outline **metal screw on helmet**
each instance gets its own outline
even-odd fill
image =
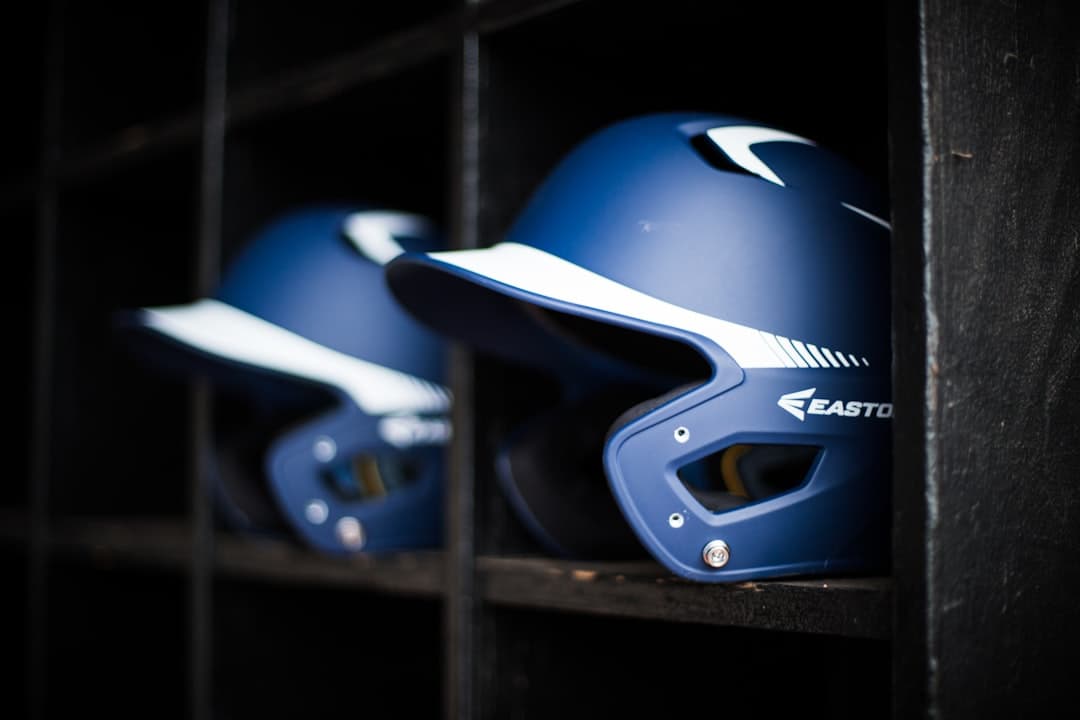
[[[704,562],[712,568],[722,568],[727,564],[730,558],[730,550],[727,544],[722,540],[713,540],[704,547],[702,553]]]
[[[344,516],[337,523],[335,529],[338,540],[347,548],[351,550],[358,550],[362,548],[366,541],[365,533],[362,525],[356,518],[349,516]]]
[[[681,426],[676,428],[674,432],[674,437],[676,441],[682,444],[688,442],[690,435],[688,428]]]
[[[329,515],[329,509],[327,504],[324,500],[316,498],[309,501],[305,507],[304,515],[308,522],[315,525],[320,525],[326,521]]]
[[[325,436],[320,436],[315,441],[313,447],[313,453],[315,458],[321,462],[328,462],[334,459],[337,453],[337,449],[336,444],[332,438]]]

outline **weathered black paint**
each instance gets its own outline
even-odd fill
[[[109,634],[76,622],[81,604],[63,594],[85,589],[105,609],[128,647],[155,648],[189,677],[157,678],[159,699],[196,717],[257,706],[263,714],[287,712],[254,682],[231,683],[245,667],[271,672],[300,648],[326,659],[339,645],[306,629],[326,630],[363,605],[385,623],[368,641],[408,638],[409,652],[387,651],[384,680],[393,685],[419,656],[426,695],[449,717],[539,717],[579,713],[764,709],[730,693],[771,688],[777,668],[793,674],[806,693],[766,697],[768,709],[818,717],[880,717],[891,704],[895,718],[1046,715],[1069,696],[1072,669],[1080,665],[1080,620],[1072,599],[1080,588],[1080,448],[1080,71],[1080,15],[1070,3],[891,2],[887,32],[870,4],[798,8],[798,22],[774,23],[773,52],[798,52],[784,76],[752,62],[761,37],[717,35],[717,27],[763,28],[768,9],[686,2],[645,9],[594,0],[508,0],[392,9],[362,4],[377,14],[360,41],[329,49],[316,42],[271,51],[274,72],[262,75],[244,38],[223,37],[223,8],[250,0],[210,0],[172,30],[195,37],[205,62],[191,71],[168,55],[136,76],[178,79],[179,93],[157,85],[132,113],[83,91],[71,98],[66,31],[91,39],[124,29],[93,13],[88,27],[57,21],[74,11],[59,2],[38,47],[47,80],[29,126],[39,127],[40,148],[18,150],[38,166],[1,182],[0,207],[36,216],[34,367],[30,487],[0,519],[0,540],[28,564],[13,575],[28,589],[27,696],[34,711],[83,669],[47,658],[48,651],[101,641]],[[414,186],[432,208],[443,201],[455,247],[494,243],[556,157],[590,130],[630,113],[692,106],[729,112],[751,107],[852,154],[892,185],[894,234],[896,441],[894,576],[712,587],[685,583],[652,566],[569,563],[543,558],[501,498],[486,460],[494,440],[547,392],[539,378],[457,348],[449,368],[457,401],[445,552],[343,560],[319,558],[289,544],[210,536],[198,473],[185,493],[173,486],[161,506],[152,482],[77,473],[103,457],[62,451],[110,430],[86,421],[104,401],[72,410],[56,377],[78,380],[79,354],[102,355],[101,338],[76,321],[89,311],[76,302],[94,278],[82,270],[96,238],[108,257],[132,263],[133,240],[161,214],[175,220],[155,238],[168,254],[159,288],[208,286],[220,255],[267,194],[282,203],[310,188],[345,188],[333,159],[298,178],[262,171],[293,128],[338,127],[367,100],[447,93],[396,108],[448,108],[392,118],[420,131],[446,116],[452,121],[410,158],[444,151],[449,177],[417,179],[415,163],[381,168],[388,187]],[[163,391],[162,427],[195,427],[182,452],[194,468],[210,418],[208,396],[197,390],[189,404]],[[118,576],[185,619],[149,642],[155,611],[126,618]],[[354,708],[354,687],[333,686],[314,664],[301,674],[323,707]],[[220,626],[222,618],[263,628],[281,625],[289,647],[246,643],[243,626]],[[712,685],[717,646],[738,658],[749,679]],[[121,240],[107,238],[118,195],[137,199]],[[383,122],[371,113],[361,119],[356,142]],[[123,263],[107,261],[103,283],[123,278]],[[225,90],[226,65],[249,74]],[[93,677],[106,677],[110,662],[103,648]],[[253,3],[227,20],[251,22]],[[116,511],[110,521],[67,518]],[[680,40],[683,17],[699,42]]]
[[[897,436],[896,631],[896,717],[1038,717],[1070,704],[1073,671],[1080,663],[1080,620],[1074,599],[1080,586],[1080,398],[1080,192],[1080,13],[1074,3],[925,2],[895,10],[892,133],[895,239]]]

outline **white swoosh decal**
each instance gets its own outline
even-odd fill
[[[771,128],[752,126],[722,126],[707,130],[706,134],[730,160],[749,172],[780,186],[785,186],[785,182],[751,150],[751,146],[759,143],[780,141],[816,145],[812,141],[793,134]],[[891,232],[891,225],[884,219],[867,211],[847,203],[841,202],[843,207],[883,227]]]
[[[346,218],[343,229],[346,236],[357,250],[364,256],[380,265],[384,265],[405,251],[396,238],[403,235],[416,237],[431,234],[433,230],[431,223],[426,219],[418,215],[405,213],[382,211],[362,211],[351,214]]]
[[[812,141],[793,134],[771,128],[752,126],[723,126],[707,130],[706,134],[732,161],[747,171],[780,186],[786,185],[751,149],[752,145],[765,142],[783,141],[814,145]]]
[[[721,347],[743,368],[773,368],[790,367],[809,368],[840,367],[839,363],[819,364],[801,341],[795,340],[808,353],[804,357],[790,339],[679,306],[639,291],[537,248],[504,241],[489,248],[447,251],[427,254],[433,259],[536,295],[694,333],[711,340]],[[831,353],[831,349],[815,345],[820,351]]]
[[[218,300],[203,299],[187,305],[141,308],[140,319],[143,326],[211,355],[336,387],[348,394],[360,409],[371,415],[446,412],[450,406],[450,395],[447,389],[418,377],[334,350]]]

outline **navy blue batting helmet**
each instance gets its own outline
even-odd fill
[[[502,241],[485,249],[400,255],[386,267],[392,291],[411,312],[434,328],[489,352],[550,371],[565,388],[562,402],[509,437],[496,463],[501,484],[526,525],[552,549],[577,557],[616,556],[636,543],[678,575],[701,581],[729,581],[813,573],[840,573],[883,568],[888,557],[891,447],[890,232],[885,194],[849,162],[805,138],[741,118],[704,114],[657,114],[625,120],[595,133],[569,153],[541,184]]]
[[[209,375],[222,390],[243,394],[257,410],[227,437],[218,436],[215,491],[223,517],[234,527],[258,532],[274,525],[273,516],[318,550],[336,552],[432,546],[442,542],[443,448],[449,437],[449,393],[443,386],[443,342],[399,307],[386,288],[382,265],[406,249],[429,250],[440,247],[432,222],[415,214],[353,207],[310,206],[278,216],[253,235],[228,267],[214,296],[185,305],[143,308],[125,316],[124,327],[137,330],[130,338],[150,338],[154,357],[163,365]]]

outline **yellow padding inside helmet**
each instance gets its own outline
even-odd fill
[[[388,492],[375,457],[370,455],[361,455],[353,459],[353,467],[355,475],[358,479],[364,497],[368,498],[386,496]]]
[[[733,445],[724,450],[721,459],[721,472],[725,489],[732,494],[745,498],[751,498],[738,471],[738,459],[751,449],[751,445]]]

